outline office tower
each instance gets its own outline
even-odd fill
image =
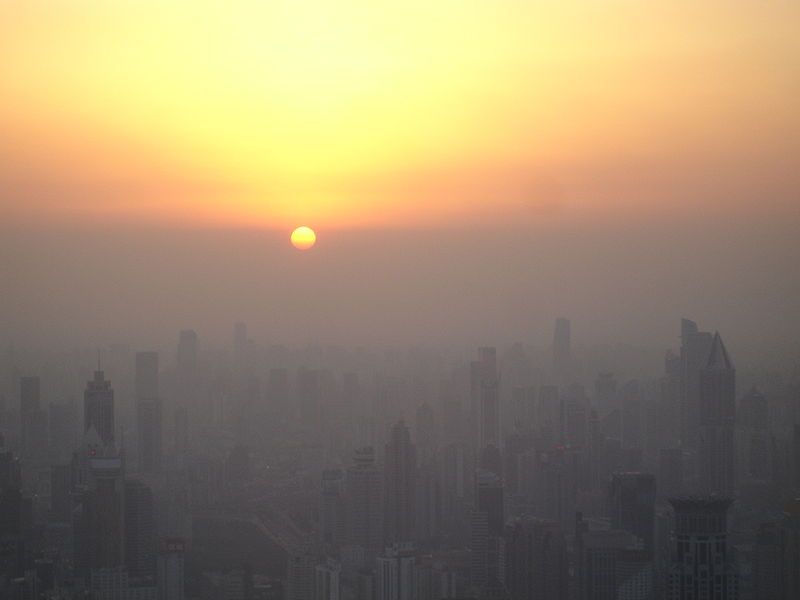
[[[377,557],[376,563],[376,600],[416,600],[416,589],[414,577],[415,571],[415,554],[411,543],[394,544],[386,549],[382,555]]]
[[[329,558],[323,563],[317,565],[315,571],[315,600],[339,600],[341,588],[341,566],[339,562]]]
[[[471,406],[473,425],[473,435],[477,437],[479,449],[489,445],[500,446],[500,411],[499,380],[497,370],[496,348],[491,347],[480,347],[478,351],[478,360],[472,362],[470,366]]]
[[[350,544],[374,551],[379,550],[383,542],[383,474],[380,468],[376,465],[373,448],[367,447],[355,450],[354,463],[347,469],[346,478],[347,510],[347,531]]]
[[[287,563],[287,587],[285,597],[286,600],[314,600],[315,596],[315,580],[317,560],[313,553],[309,549],[305,548],[289,555]]]
[[[88,487],[83,495],[80,512],[76,516],[78,520],[75,529],[75,546],[76,568],[83,577],[89,577],[94,569],[115,569],[124,565],[125,549],[124,531],[125,527],[125,489],[122,459],[113,453],[106,453],[90,448],[87,456],[83,458],[88,465]],[[115,584],[109,580],[108,585]]]
[[[699,443],[700,429],[700,372],[707,362],[713,339],[711,333],[699,331],[696,323],[687,319],[681,319],[680,377],[681,419],[681,440],[683,448],[696,449]]]
[[[772,438],[769,431],[769,414],[766,398],[754,386],[741,400],[736,420],[740,431],[740,441],[738,445],[743,459],[742,471],[749,480],[762,481],[769,481],[772,473],[771,464],[771,446]]]
[[[475,509],[471,516],[471,567],[470,576],[471,584],[479,590],[486,588],[495,588],[503,583],[505,578],[504,555],[504,535],[505,515],[502,481],[497,475],[489,471],[479,470],[476,474]]]
[[[135,394],[137,406],[137,422],[139,465],[140,470],[144,472],[156,472],[160,469],[162,457],[162,406],[159,394],[158,376],[159,368],[158,354],[154,352],[141,352],[136,354],[135,363]]]
[[[158,600],[184,600],[184,563],[185,545],[183,540],[173,538],[165,540],[158,556]]]
[[[21,452],[23,457],[40,457],[46,454],[48,437],[47,430],[47,416],[40,406],[40,381],[38,377],[21,377],[20,382],[20,414]]]
[[[654,553],[655,515],[656,485],[654,475],[641,473],[614,473],[609,490],[609,506],[612,528],[629,532],[637,536],[643,545],[644,550]]]
[[[105,380],[103,371],[94,371],[94,380],[88,381],[84,395],[84,433],[93,427],[97,432],[103,445],[114,445],[115,437],[114,394],[110,381]]]
[[[70,400],[62,403],[50,403],[49,410],[50,455],[54,461],[59,462],[67,459],[77,446],[79,430],[78,411],[74,401]]]
[[[415,498],[417,475],[416,452],[415,446],[411,443],[409,429],[401,419],[391,428],[389,443],[385,445],[384,470],[385,479],[384,508],[384,536],[388,544],[413,540],[415,508]]]
[[[729,499],[711,496],[701,497],[672,498],[670,502],[675,512],[675,543],[669,583],[669,599],[674,600],[697,600],[701,598],[731,600],[738,598],[738,581],[732,553],[727,544],[727,512],[731,503]]]
[[[536,600],[540,598],[550,600],[567,600],[569,577],[568,570],[569,566],[566,543],[563,535],[554,523],[529,517],[521,517],[516,519],[507,527],[505,549],[506,587],[513,600]]]
[[[702,489],[708,493],[733,494],[735,487],[735,449],[734,445],[735,409],[735,370],[720,337],[716,332],[705,366],[700,372],[700,438],[698,448],[699,471]]]
[[[553,370],[555,375],[562,379],[570,373],[572,361],[571,346],[571,325],[568,319],[562,317],[556,319],[553,342]]]
[[[665,373],[659,382],[659,406],[655,416],[655,421],[648,434],[657,449],[680,446],[681,436],[681,361],[679,356],[675,355],[672,351],[668,351],[665,357]]]
[[[346,510],[345,481],[343,472],[338,469],[322,471],[322,479],[320,509],[320,543],[326,548],[337,549],[345,543],[346,521]]]
[[[129,480],[125,482],[124,503],[125,518],[124,527],[125,551],[125,561],[130,579],[142,584],[155,585],[156,569],[156,559],[155,522],[152,490],[141,481]]]

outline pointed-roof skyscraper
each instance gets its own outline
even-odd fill
[[[735,369],[718,332],[714,335],[705,365],[700,372],[700,390],[699,417],[700,435],[698,448],[699,470],[701,486],[705,492],[732,495],[735,490]]]

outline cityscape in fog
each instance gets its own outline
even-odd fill
[[[800,600],[800,1],[698,0],[0,0],[0,600]]]
[[[0,581],[3,597],[192,600],[436,600],[450,598],[530,600],[741,598],[787,600],[800,594],[800,383],[764,366],[737,368],[736,349],[726,344],[725,335],[686,318],[674,320],[674,343],[655,372],[633,376],[626,372],[626,357],[587,352],[578,342],[581,330],[568,318],[558,317],[548,341],[468,348],[291,346],[263,343],[251,337],[245,323],[234,324],[227,344],[209,345],[196,329],[176,331],[173,349],[158,352],[122,344],[61,352],[5,350],[0,365],[2,551]]]

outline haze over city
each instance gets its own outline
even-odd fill
[[[0,597],[18,599],[213,600],[676,599],[791,599],[800,595],[800,269],[800,3],[785,1],[408,1],[396,5],[358,0],[232,1],[0,0],[0,513]]]

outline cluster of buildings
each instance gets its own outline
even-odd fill
[[[13,374],[18,401],[0,406],[0,596],[11,599],[296,600],[437,600],[447,598],[530,600],[784,600],[800,597],[800,429],[796,422],[799,393],[789,385],[771,390],[774,401],[755,387],[737,392],[737,371],[721,337],[683,319],[678,353],[668,352],[662,376],[622,381],[573,352],[569,320],[558,318],[549,358],[517,344],[500,356],[494,347],[480,347],[476,359],[419,352],[260,349],[237,324],[231,351],[202,354],[194,331],[181,332],[174,363],[162,369],[157,352],[121,353],[111,366],[120,376],[123,399],[100,366],[84,384],[82,404],[61,397],[44,406],[44,377]]]

